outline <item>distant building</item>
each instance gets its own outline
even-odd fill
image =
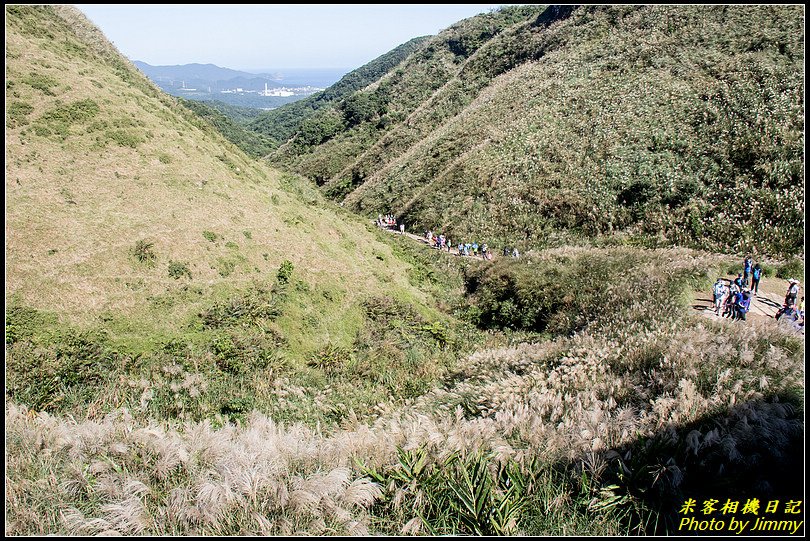
[[[265,88],[263,92],[258,93],[263,96],[268,96],[285,97],[294,95],[295,93],[283,87],[270,90],[268,88],[267,83],[265,83]]]

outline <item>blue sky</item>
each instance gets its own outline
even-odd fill
[[[435,34],[462,19],[495,9],[504,4],[447,4],[355,5],[351,4],[273,5],[141,5],[79,4],[78,8],[113,42],[120,52],[131,60],[139,60],[154,65],[169,65],[195,63],[212,63],[222,67],[251,71],[284,68],[357,68],[414,37]]]

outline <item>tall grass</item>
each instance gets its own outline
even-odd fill
[[[795,460],[803,438],[803,343],[796,336],[763,322],[713,322],[648,302],[647,288],[663,288],[665,298],[678,306],[681,289],[690,287],[683,275],[702,277],[708,260],[679,252],[677,269],[640,284],[640,292],[611,288],[607,299],[617,305],[607,318],[591,312],[592,322],[577,332],[540,343],[478,351],[452,369],[441,384],[407,401],[385,400],[375,403],[376,416],[363,420],[352,411],[331,424],[279,423],[261,412],[248,412],[223,425],[224,419],[157,422],[124,408],[77,422],[10,403],[6,407],[8,531],[15,534],[58,533],[226,534],[471,533],[584,534],[675,533],[668,510],[686,496],[719,497],[737,491],[757,491],[762,498],[793,494],[796,486],[767,463]],[[673,254],[665,251],[635,260],[639,273],[651,273]],[[291,399],[307,390],[280,382],[276,390]],[[587,252],[553,253],[547,257],[570,256],[572,269]],[[377,324],[399,312],[375,306]],[[332,408],[335,403],[315,401],[312,408]]]

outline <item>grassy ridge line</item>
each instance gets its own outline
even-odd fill
[[[258,133],[263,134],[277,141],[285,141],[298,131],[303,123],[320,109],[324,108],[352,93],[363,88],[390,70],[420,46],[427,38],[422,36],[408,41],[382,56],[342,77],[339,81],[327,89],[312,96],[262,114],[256,119],[249,123],[250,129]]]
[[[461,21],[431,39],[398,67],[367,88],[354,94],[320,115],[318,124],[312,124],[306,132],[301,132],[278,152],[270,157],[273,161],[301,171],[320,184],[327,182],[371,148],[371,154],[380,144],[389,155],[379,161],[370,157],[357,167],[353,167],[349,179],[344,175],[340,183],[330,185],[328,193],[343,196],[349,187],[356,185],[380,163],[401,152],[420,137],[422,126],[416,123],[412,129],[407,119],[443,86],[457,77],[467,59],[506,28],[536,15],[544,8],[533,6],[508,8]],[[451,94],[449,106],[457,109],[456,94]],[[323,145],[324,152],[319,152],[314,145]],[[434,111],[441,118],[444,112]]]

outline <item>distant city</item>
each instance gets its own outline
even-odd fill
[[[253,73],[219,67],[212,64],[193,64],[170,66],[153,66],[135,60],[135,65],[157,85],[169,94],[193,100],[204,101],[220,101],[227,104],[260,109],[272,109],[322,91],[339,80],[349,70],[341,69],[293,69],[270,73]]]

